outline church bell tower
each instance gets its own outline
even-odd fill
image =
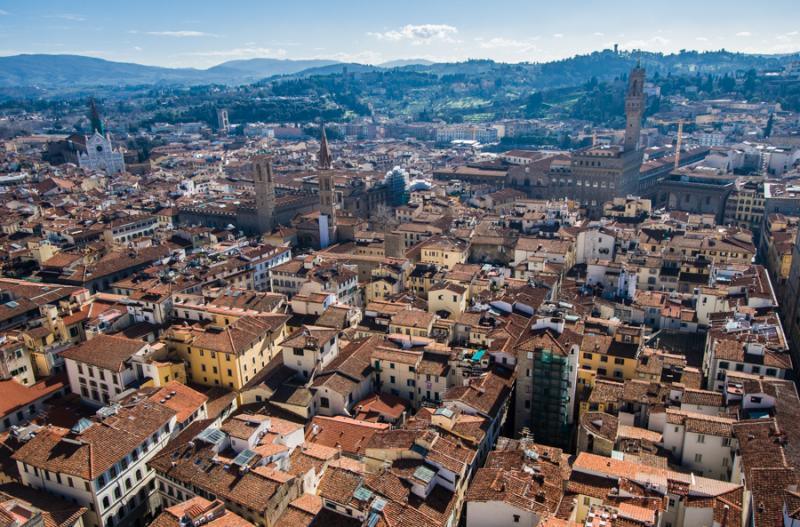
[[[318,157],[318,177],[320,201],[320,215],[319,222],[320,248],[326,248],[330,243],[335,241],[336,231],[336,204],[335,181],[334,175],[331,169],[332,161],[325,131],[324,122],[321,127],[320,151]]]
[[[255,192],[255,198],[258,229],[260,233],[270,233],[274,228],[275,195],[273,174],[271,164],[271,159],[265,155],[258,155],[253,160],[253,177]]]

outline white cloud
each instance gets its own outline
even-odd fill
[[[538,49],[535,43],[535,41],[540,39],[537,36],[531,39],[521,40],[511,39],[500,37],[495,37],[490,39],[478,38],[474,39],[479,43],[479,47],[483,49],[511,49],[523,51],[529,51]]]
[[[209,33],[199,31],[187,30],[177,30],[173,31],[149,31],[145,34],[156,36],[160,36],[180,38],[209,37],[216,37],[217,35]]]
[[[556,33],[552,35],[554,36],[552,37],[556,38],[560,38],[559,39],[564,37],[564,34],[560,33]]]
[[[64,14],[47,15],[45,18],[50,18],[59,19],[76,22],[81,22],[86,21],[86,17],[83,15],[66,13]]]
[[[185,55],[204,57],[244,58],[269,57],[276,58],[286,56],[286,50],[278,48],[278,49],[255,47],[244,47],[225,50],[214,50],[185,53]]]
[[[752,35],[752,33],[748,31],[740,31],[742,32],[737,32],[736,35],[738,37],[751,37]]]
[[[360,52],[352,53],[341,52],[317,55],[310,58],[317,59],[333,60],[341,62],[348,62],[364,64],[379,64],[387,61],[388,59],[379,52],[371,51],[364,51]],[[421,55],[420,59],[426,59],[427,57]]]
[[[656,51],[662,51],[670,44],[670,40],[661,36],[654,36],[648,39],[641,39],[629,41],[620,45],[624,49],[638,49]]]
[[[779,41],[784,42],[795,40],[797,40],[798,35],[800,35],[800,32],[796,31],[792,31],[787,33],[776,35],[775,39]]]
[[[142,51],[143,49],[143,48],[139,46],[135,46],[132,48],[136,51]]]
[[[11,14],[8,11],[0,9],[0,16],[5,16]]]
[[[421,44],[434,41],[455,42],[454,36],[459,32],[456,27],[444,24],[429,24],[413,25],[409,24],[395,30],[391,30],[383,32],[368,32],[367,35],[381,40],[394,41],[408,41],[414,44]]]
[[[602,32],[595,32],[594,31],[593,36],[600,37],[602,37],[606,35]]]
[[[703,42],[708,42],[710,38],[702,36],[699,36],[695,38],[696,41]]]
[[[768,44],[765,51],[771,53],[794,53],[800,50],[800,32],[795,31],[785,33],[776,35],[771,45],[765,42],[765,44]]]

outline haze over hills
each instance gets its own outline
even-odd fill
[[[313,68],[318,68],[338,64],[338,61],[330,60],[320,60],[314,59],[300,60],[265,58],[252,58],[254,59],[231,60],[201,71],[205,74],[212,76],[216,74],[236,78],[238,82],[257,81],[269,76],[293,74]]]
[[[111,61],[87,56],[29,54],[0,57],[0,88],[35,87],[45,91],[63,88],[89,88],[101,86],[119,86],[167,84],[179,85],[222,84],[234,85],[251,83],[277,76],[304,77],[319,75],[340,74],[345,67],[349,73],[364,73],[396,68],[438,75],[482,75],[492,73],[498,76],[530,76],[533,85],[581,83],[592,77],[603,79],[624,74],[635,60],[640,60],[651,73],[670,74],[684,74],[697,72],[720,74],[753,68],[759,69],[780,68],[789,62],[800,58],[800,54],[786,55],[751,55],[724,51],[700,53],[689,51],[668,55],[656,53],[616,53],[606,50],[547,63],[500,63],[489,60],[473,60],[455,63],[435,63],[420,59],[397,60],[377,65],[338,62],[331,60],[302,60],[261,58],[228,61],[204,70],[191,68],[169,68]]]
[[[92,57],[73,55],[25,54],[0,58],[0,87],[32,86],[52,88],[64,86],[75,86],[152,84],[157,82],[174,83],[185,83],[202,82],[202,72],[191,69],[171,69],[130,63],[114,62]]]
[[[379,66],[386,68],[402,67],[416,65],[421,65],[425,66],[434,64],[435,62],[429,60],[423,59],[398,59],[381,63]]]
[[[213,83],[236,84],[250,83],[269,76],[292,74],[311,68],[327,66],[337,62],[329,60],[297,60],[262,58],[229,61],[204,70],[189,68],[169,68],[111,61],[92,57],[69,55],[24,54],[0,58],[0,87],[36,86],[43,88],[104,86],[110,85],[169,84],[209,84]]]
[[[434,64],[430,61],[415,59],[394,61],[375,66],[321,59],[290,59],[258,58],[227,61],[204,70],[191,68],[170,68],[112,61],[88,56],[70,55],[24,54],[0,58],[0,87],[15,87],[34,86],[45,89],[63,87],[85,87],[115,85],[178,84],[190,85],[219,83],[224,84],[245,84],[276,76],[287,75],[323,75],[341,72],[343,67],[348,67],[348,71],[359,72],[413,65],[417,66]]]

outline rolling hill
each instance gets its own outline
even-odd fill
[[[276,75],[288,75],[315,68],[321,68],[338,64],[335,60],[298,60],[263,58],[252,58],[254,59],[232,60],[202,71],[207,75],[233,76],[237,82],[252,82]]]
[[[193,83],[204,82],[202,72],[198,70],[164,68],[130,63],[114,62],[92,57],[73,55],[50,55],[33,54],[0,57],[0,87],[33,86],[51,88],[66,86],[128,85],[166,83]]]
[[[435,63],[419,59],[397,60],[375,66],[356,63],[342,63],[330,60],[298,60],[263,58],[228,61],[207,69],[169,68],[111,61],[86,56],[30,54],[0,57],[0,88],[33,87],[43,90],[92,87],[170,84],[176,85],[224,84],[231,85],[248,84],[267,79],[286,77],[304,77],[341,74],[345,67],[349,73],[362,74],[388,70],[412,71],[440,76],[493,76],[501,78],[525,78],[535,86],[566,86],[584,82],[593,77],[607,79],[623,75],[639,60],[647,69],[649,74],[720,74],[750,69],[777,69],[789,62],[800,58],[800,54],[786,55],[757,55],[720,51],[702,53],[690,51],[666,55],[658,53],[615,53],[606,50],[546,63],[529,63],[507,64],[485,59],[451,63]]]
[[[270,76],[292,74],[308,69],[326,67],[337,63],[329,60],[306,60],[254,59],[229,61],[204,70],[189,68],[169,68],[111,61],[87,56],[30,54],[0,57],[0,87],[13,87],[34,86],[46,89],[65,87],[120,86],[158,84],[175,84],[190,85],[219,83],[224,84],[239,84],[250,83]]]

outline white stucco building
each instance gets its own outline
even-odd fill
[[[149,518],[159,505],[153,472],[146,464],[169,440],[176,423],[176,412],[161,404],[144,400],[131,407],[119,406],[105,407],[99,411],[95,419],[82,419],[66,434],[48,428],[41,431],[21,447],[14,455],[22,484],[38,490],[51,493],[89,508],[84,518],[85,525],[92,527],[128,526],[143,518]]]

